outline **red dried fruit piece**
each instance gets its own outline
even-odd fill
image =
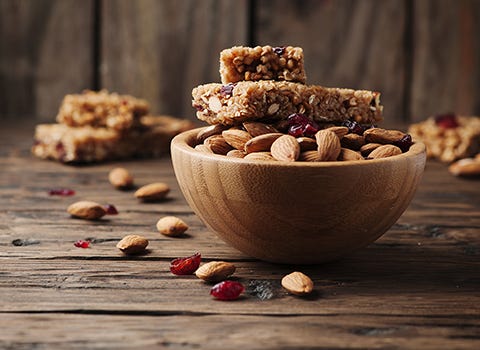
[[[74,246],[80,248],[89,248],[90,242],[91,241],[85,240],[87,241],[81,240],[76,240],[78,241],[74,242]]]
[[[198,268],[201,262],[201,253],[196,253],[190,257],[178,258],[173,260],[170,264],[170,270],[173,274],[178,275],[189,275],[194,273]]]
[[[220,90],[220,94],[225,97],[231,97],[233,93],[233,90],[236,84],[234,83],[229,83],[227,84],[222,86]]]
[[[297,137],[301,137],[305,136],[309,137],[313,137],[319,129],[318,124],[314,120],[303,114],[298,113],[294,113],[287,117],[289,127],[287,132],[292,136]]]
[[[75,191],[71,189],[67,188],[53,188],[48,191],[48,194],[51,195],[67,196],[71,196],[75,194]]]
[[[220,300],[234,300],[241,296],[239,295],[245,291],[245,287],[239,282],[227,280],[214,285],[211,289],[210,294],[216,298]]]
[[[363,135],[364,129],[360,124],[354,121],[350,120],[345,120],[342,124],[342,125],[347,127],[348,128],[350,133],[358,134],[359,135]]]
[[[455,128],[459,126],[459,124],[455,114],[446,114],[442,115],[438,115],[434,117],[436,125],[442,128],[446,129]]]
[[[413,144],[412,138],[410,134],[407,134],[400,139],[400,140],[393,142],[394,145],[398,147],[403,151],[401,152],[407,152],[412,144]]]
[[[115,206],[111,204],[110,204],[103,205],[107,215],[117,215],[118,213],[118,212]]]

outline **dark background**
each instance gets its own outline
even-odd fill
[[[432,114],[452,111],[463,114],[480,114],[480,1],[470,0],[312,0],[308,1],[274,0],[0,0],[0,119],[34,119],[38,121],[53,121],[62,98],[66,93],[77,93],[86,88],[95,89],[104,88],[145,98],[151,103],[153,112],[195,119],[194,110],[190,107],[191,89],[196,85],[219,80],[218,65],[219,51],[235,45],[290,45],[304,47],[308,83],[360,89],[370,89],[382,92],[386,123],[405,123],[421,120]]]

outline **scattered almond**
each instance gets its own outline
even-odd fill
[[[70,205],[66,211],[74,217],[90,220],[95,220],[100,218],[106,215],[106,211],[104,207],[96,202],[88,201],[80,201]]]
[[[401,140],[406,134],[400,131],[396,130],[388,130],[380,128],[371,128],[364,131],[363,135],[365,139],[366,143],[374,143],[387,144],[395,142]]]
[[[278,133],[267,133],[252,138],[244,144],[244,149],[246,153],[258,152],[269,151],[274,141],[284,134]]]
[[[140,253],[144,252],[149,242],[145,237],[139,235],[131,234],[133,235],[128,235],[118,242],[116,246],[119,249],[124,253],[128,255],[140,254]]]
[[[313,290],[313,281],[309,277],[304,274],[300,272],[293,272],[283,277],[281,281],[281,285],[288,291],[293,294],[298,295],[305,295],[311,293]]]
[[[222,132],[222,135],[225,141],[234,148],[238,150],[244,150],[245,145],[247,141],[248,141],[253,138],[252,137],[248,132],[238,129],[230,129]]]
[[[127,169],[119,167],[120,168],[115,168],[110,171],[108,177],[111,184],[115,187],[119,189],[128,189],[132,187],[133,185],[133,178],[130,174]]]
[[[318,152],[320,161],[334,161],[337,159],[341,149],[340,140],[337,135],[333,132],[328,130],[321,130],[316,133],[315,137],[318,147]]]
[[[167,236],[173,236],[173,237],[182,235],[189,227],[184,221],[174,216],[167,216],[162,218],[157,222],[156,226],[159,232]]]
[[[480,158],[478,155],[474,158],[465,158],[455,162],[450,165],[448,169],[449,169],[450,173],[456,176],[471,177],[480,175]]]
[[[287,161],[291,162],[297,160],[299,156],[300,152],[300,146],[297,141],[296,138],[290,135],[283,135],[278,138],[272,143],[271,148],[271,155],[276,159],[280,161]]]
[[[218,282],[224,280],[230,276],[235,272],[236,268],[232,263],[220,261],[212,261],[201,266],[196,270],[195,275],[199,278],[206,281],[211,282]]]
[[[402,153],[401,149],[399,147],[392,145],[386,144],[381,146],[380,146],[374,150],[369,154],[369,158],[376,159],[380,158],[384,158],[397,155]]]
[[[143,201],[155,201],[164,199],[169,192],[170,188],[167,184],[159,182],[157,183],[152,183],[141,187],[134,193],[135,197]]]

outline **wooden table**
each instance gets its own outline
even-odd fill
[[[229,247],[210,232],[191,211],[178,188],[169,159],[121,162],[92,166],[73,167],[31,158],[29,151],[33,128],[1,126],[0,135],[0,348],[14,349],[91,348],[245,349],[341,349],[345,348],[480,349],[480,181],[453,178],[442,163],[429,162],[419,190],[411,205],[397,223],[377,242],[341,261],[319,266],[290,266],[265,263],[248,257]],[[210,286],[193,276],[178,277],[169,272],[169,263],[173,258],[190,255],[200,251],[204,261],[223,260],[234,262],[237,267],[236,277],[249,288],[240,300],[228,302],[214,301],[209,294]],[[141,204],[128,192],[117,191],[107,182],[108,171],[119,164],[131,170],[138,185],[161,180],[173,188],[168,200],[155,204]],[[73,219],[64,211],[70,203],[82,199],[114,204],[121,213],[96,222]],[[280,286],[281,276],[294,270],[300,270],[311,276],[315,284],[315,294],[305,299],[289,295]],[[125,234],[139,233],[150,239],[149,254],[134,258],[125,257],[114,246]],[[156,233],[155,222],[164,215],[176,215],[190,224],[189,234],[182,238],[169,238]],[[75,197],[49,196],[46,191],[59,185],[76,190]],[[88,249],[75,248],[73,241],[88,238],[93,242]],[[272,298],[262,300],[257,287],[262,286],[274,293]]]

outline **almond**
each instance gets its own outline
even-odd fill
[[[208,105],[210,110],[215,113],[218,113],[222,108],[222,103],[218,97],[216,96],[211,96],[208,101]]]
[[[276,159],[272,156],[270,152],[255,152],[247,154],[244,158],[245,160],[264,161],[276,161]]]
[[[281,283],[282,286],[291,293],[297,295],[305,295],[311,293],[313,290],[313,281],[309,277],[304,274],[300,272],[292,272],[282,278]]]
[[[245,122],[244,121],[243,126],[248,133],[253,137],[254,137],[265,134],[272,133],[277,133],[278,131],[277,129],[270,125],[258,122]]]
[[[337,159],[341,149],[340,140],[334,132],[327,130],[321,130],[316,133],[315,137],[318,147],[318,152],[320,161],[334,161]]]
[[[169,186],[164,183],[159,182],[157,183],[152,183],[141,187],[136,191],[134,195],[139,199],[145,201],[155,201],[160,200],[166,197],[170,190]]]
[[[297,141],[296,138],[290,135],[282,135],[273,142],[271,146],[271,153],[274,158],[280,161],[287,161],[291,162],[297,160],[299,156],[300,152],[300,146]]]
[[[90,220],[95,220],[100,218],[106,215],[106,211],[104,207],[96,202],[88,201],[80,201],[70,205],[66,211],[74,217]]]
[[[159,232],[167,236],[173,236],[173,237],[182,235],[189,228],[187,224],[182,220],[174,216],[167,216],[162,218],[157,222],[156,227]]]
[[[380,146],[374,150],[369,154],[369,158],[376,159],[380,158],[384,158],[397,155],[402,153],[401,149],[399,147],[392,145],[386,144],[381,146]]]
[[[354,150],[359,150],[365,143],[365,139],[363,136],[356,134],[352,133],[344,136],[341,140],[341,146],[345,148],[348,148]]]
[[[115,187],[119,189],[128,189],[132,187],[133,185],[133,178],[130,174],[127,169],[119,167],[120,168],[115,168],[110,171],[108,177],[111,184]]]
[[[360,151],[363,156],[366,157],[375,149],[382,145],[378,143],[368,143],[362,146],[361,145]]]
[[[196,150],[200,152],[213,154],[213,153],[206,145],[202,144],[199,144],[194,147],[195,149]]]
[[[318,145],[317,144],[315,140],[309,137],[298,137],[297,140],[300,146],[301,152],[315,150],[317,150]]]
[[[225,141],[234,148],[238,150],[244,150],[245,144],[248,141],[253,138],[252,137],[248,132],[238,129],[230,129],[222,132],[222,135]]]
[[[449,169],[450,173],[456,176],[462,176],[467,177],[480,176],[480,158],[478,155],[474,158],[468,158],[462,159],[451,164],[448,169]]]
[[[250,153],[255,152],[270,151],[271,145],[272,147],[273,142],[283,135],[282,133],[269,133],[263,134],[252,138],[247,142],[245,144],[244,149],[247,154]]]
[[[333,126],[325,129],[326,130],[328,130],[334,132],[338,137],[340,139],[344,136],[348,134],[349,130],[348,127],[342,126]]]
[[[339,155],[338,160],[343,161],[347,161],[364,160],[364,159],[360,153],[347,148],[341,148],[341,151]]]
[[[203,129],[198,132],[197,137],[197,144],[199,144],[203,143],[205,139],[211,136],[221,134],[226,128],[226,126],[219,124],[215,124],[217,125],[212,125]]]
[[[225,155],[228,157],[240,158],[244,158],[245,156],[245,152],[235,149],[230,151]]]
[[[309,151],[305,151],[301,153],[298,159],[299,161],[316,162],[320,161],[320,157],[317,150],[311,150]]]
[[[201,266],[196,270],[195,275],[199,278],[206,281],[211,282],[218,282],[226,279],[235,272],[236,268],[232,263],[220,261],[212,261]]]
[[[204,143],[213,153],[222,155],[226,155],[232,148],[232,146],[227,143],[222,135],[214,135],[205,139]]]
[[[388,130],[380,128],[371,128],[364,131],[363,135],[365,139],[366,143],[371,143],[390,144],[397,141],[401,140],[406,134],[400,131],[396,130]]]
[[[145,237],[139,235],[131,234],[133,235],[128,235],[118,242],[116,246],[119,249],[124,253],[128,255],[140,254],[140,253],[144,252],[149,242]]]

